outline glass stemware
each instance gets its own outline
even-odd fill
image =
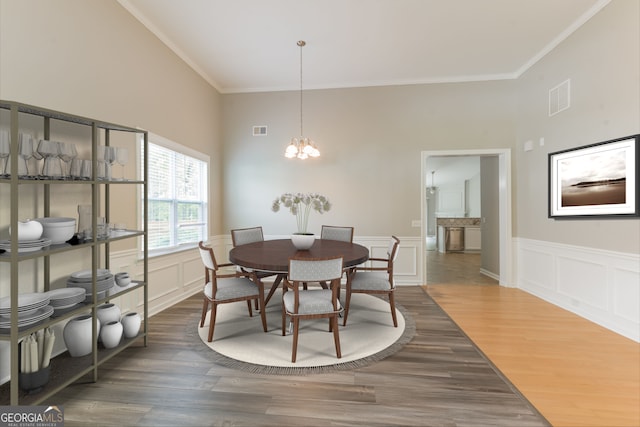
[[[58,145],[58,154],[60,158],[67,166],[63,176],[67,179],[69,179],[71,174],[71,161],[77,157],[77,150],[75,144],[69,143],[60,142]]]
[[[47,140],[40,140],[37,151],[41,155],[44,157],[44,162],[42,176],[47,179],[59,179],[63,176],[60,162],[59,151],[58,147],[59,143],[55,141]]]
[[[19,145],[18,152],[20,159],[18,166],[18,174],[19,178],[28,179],[34,178],[29,172],[28,164],[29,160],[33,157],[34,148],[33,147],[33,139],[31,135],[24,133],[19,133]]]
[[[105,149],[105,177],[108,181],[112,179],[112,172],[113,166],[116,161],[116,148],[111,146],[106,146]]]
[[[97,179],[102,180],[107,179],[107,171],[106,160],[108,156],[107,152],[109,147],[102,145],[98,145],[96,154],[97,160],[97,168],[96,175]]]
[[[10,153],[10,140],[9,131],[4,129],[0,129],[0,158],[3,162],[2,166],[0,169],[0,177],[7,177],[6,171],[6,167]]]
[[[118,164],[118,165],[122,166],[122,175],[121,180],[125,181],[124,173],[125,175],[125,165],[127,164],[128,160],[128,152],[127,148],[124,148],[120,147],[116,149],[116,160]]]

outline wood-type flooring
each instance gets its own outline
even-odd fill
[[[480,274],[480,255],[460,253],[443,254],[428,252],[427,290],[429,294],[454,320],[484,353],[500,370],[554,426],[579,427],[585,426],[602,427],[640,426],[640,344],[518,289],[495,286],[494,280]]]
[[[65,406],[65,426],[109,425],[236,426],[540,426],[551,425],[573,427],[588,426],[611,427],[640,425],[640,392],[638,386],[638,344],[623,338],[601,328],[593,340],[580,340],[580,347],[571,337],[590,336],[592,323],[563,317],[550,314],[558,308],[532,297],[514,301],[513,292],[526,294],[517,290],[498,287],[495,280],[479,274],[479,254],[458,254],[454,257],[429,252],[427,286],[400,287],[396,298],[415,319],[416,337],[398,353],[374,365],[356,370],[309,376],[275,376],[251,374],[216,365],[185,335],[188,320],[198,316],[202,300],[196,295],[150,318],[150,346],[130,349],[110,360],[100,371],[99,382],[72,385],[56,395],[50,403]],[[573,365],[574,372],[546,372],[550,363],[561,361]],[[534,336],[552,336],[554,359],[542,355],[546,344]],[[607,382],[598,395],[592,387],[613,376],[627,378],[626,382]],[[493,351],[485,342],[502,334],[505,338]],[[507,316],[537,317],[520,324]],[[430,298],[427,292],[445,308],[454,321]],[[525,346],[517,340],[530,341],[535,347]],[[468,340],[467,335],[474,339],[482,351]]]
[[[268,375],[252,374],[216,365],[201,349],[202,343],[184,333],[187,328],[195,328],[201,306],[201,297],[196,295],[150,318],[150,336],[148,348],[132,348],[109,360],[100,371],[99,382],[72,385],[55,396],[50,403],[64,406],[66,426],[110,425],[179,426],[502,426],[549,426],[548,422],[498,373],[456,326],[418,285],[397,290],[397,300],[413,317],[417,330],[414,339],[399,352],[380,362],[356,370],[304,376]]]

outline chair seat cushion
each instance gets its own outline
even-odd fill
[[[254,296],[257,298],[259,295],[259,289],[257,285],[249,279],[243,278],[224,278],[217,280],[217,292],[215,298],[217,300],[230,300],[250,296]],[[212,292],[212,283],[208,282],[204,288],[204,293],[208,298],[213,299]]]
[[[391,290],[392,286],[389,282],[387,273],[367,272],[357,272],[354,276],[351,282],[351,290],[372,290],[376,291]]]
[[[299,291],[299,303],[298,314],[314,314],[329,313],[333,312],[332,295],[331,290],[320,289],[322,290],[303,290]],[[294,312],[295,293],[291,291],[284,294],[283,299],[283,303],[287,312],[292,313]],[[341,306],[338,301],[338,310],[341,310]]]

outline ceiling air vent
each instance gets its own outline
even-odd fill
[[[266,136],[267,134],[267,126],[253,126],[253,136]]]
[[[568,79],[555,87],[549,90],[549,116],[552,116],[570,107],[570,79]]]

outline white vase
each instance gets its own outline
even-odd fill
[[[122,316],[121,321],[123,328],[125,338],[133,338],[138,335],[141,324],[141,317],[138,313],[134,312],[130,312]]]
[[[92,339],[92,315],[84,315],[71,319],[65,326],[63,332],[64,341],[69,353],[73,357],[80,357],[91,353],[93,340]],[[100,330],[100,322],[97,318],[97,329]]]
[[[100,337],[105,348],[109,349],[118,346],[122,338],[123,332],[123,325],[118,321],[110,321],[102,326],[100,334]]]
[[[121,310],[118,306],[112,303],[107,303],[101,305],[97,307],[97,316],[103,326],[110,322],[115,321],[120,321]]]
[[[299,250],[308,250],[312,246],[315,241],[315,234],[307,234],[295,233],[291,235],[291,240],[294,246]]]

